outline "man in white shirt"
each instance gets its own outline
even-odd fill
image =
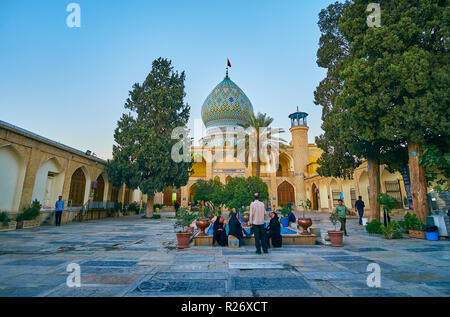
[[[264,253],[268,253],[268,247],[266,234],[264,226],[264,218],[266,210],[263,202],[259,201],[259,194],[255,192],[254,196],[255,200],[250,204],[250,216],[249,222],[252,227],[254,235],[255,241],[256,253],[261,255],[261,244]]]

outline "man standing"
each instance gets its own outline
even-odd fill
[[[362,225],[362,216],[363,218],[365,204],[364,203],[362,200],[362,196],[358,196],[358,200],[355,203],[355,208],[357,211],[359,215],[359,225]]]
[[[267,237],[266,236],[264,225],[265,207],[263,202],[259,201],[259,194],[255,192],[254,197],[254,201],[250,205],[250,216],[249,222],[252,227],[254,233],[256,252],[257,254],[261,254],[261,244],[264,253],[268,253]]]
[[[349,213],[351,212],[344,204],[343,206],[343,202],[340,198],[338,201],[338,206],[336,206],[336,211],[340,219],[341,225],[340,231],[344,231],[345,236],[348,236],[346,229],[346,213],[349,212]]]
[[[62,201],[62,196],[59,196],[58,199],[55,204],[55,224],[56,226],[60,226],[61,222],[62,213],[64,209],[64,205],[65,203],[63,199]]]

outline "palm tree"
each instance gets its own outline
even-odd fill
[[[259,113],[255,116],[252,112],[250,116],[248,123],[244,124],[240,124],[244,129],[253,128],[253,131],[246,131],[248,138],[246,137],[238,142],[244,142],[246,166],[248,165],[249,149],[249,138],[253,137],[256,137],[256,176],[260,177],[261,162],[260,149],[266,149],[270,155],[277,155],[280,153],[274,153],[274,151],[287,145],[287,141],[279,137],[278,134],[286,132],[282,129],[274,129],[275,131],[268,129],[274,119],[266,114]]]

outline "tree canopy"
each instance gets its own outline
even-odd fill
[[[166,186],[178,187],[184,186],[188,180],[192,164],[191,162],[175,162],[171,155],[172,148],[180,140],[172,139],[171,135],[174,128],[186,126],[189,118],[190,106],[184,102],[185,92],[185,73],[174,71],[171,61],[163,58],[159,58],[152,62],[152,70],[142,84],[135,83],[125,103],[125,108],[129,112],[123,114],[119,121],[114,134],[115,144],[113,148],[113,159],[106,165],[106,170],[111,179],[112,183],[118,185],[124,183],[130,188],[134,189],[139,188],[148,198],[146,214],[151,217],[153,210],[153,199],[155,192],[162,192]]]

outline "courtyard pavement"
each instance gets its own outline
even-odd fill
[[[306,246],[285,246],[280,249],[270,249],[269,255],[257,255],[253,246],[248,246],[237,249],[217,247],[193,247],[183,250],[176,250],[176,238],[173,226],[174,220],[164,215],[160,220],[150,220],[132,216],[66,224],[60,227],[51,226],[0,233],[0,296],[136,296],[302,296],[450,296],[450,243],[446,241],[433,241],[406,239],[396,240],[386,240],[380,236],[369,235],[363,227],[358,226],[356,219],[349,219],[348,224],[350,237],[345,238],[343,248],[334,248],[326,245]],[[378,263],[381,268],[381,288],[371,288],[366,285],[367,267],[371,263]],[[78,263],[81,268],[81,287],[67,287],[66,280],[69,274],[66,269],[69,263]],[[324,214],[314,214],[314,224],[323,231],[332,227]]]

